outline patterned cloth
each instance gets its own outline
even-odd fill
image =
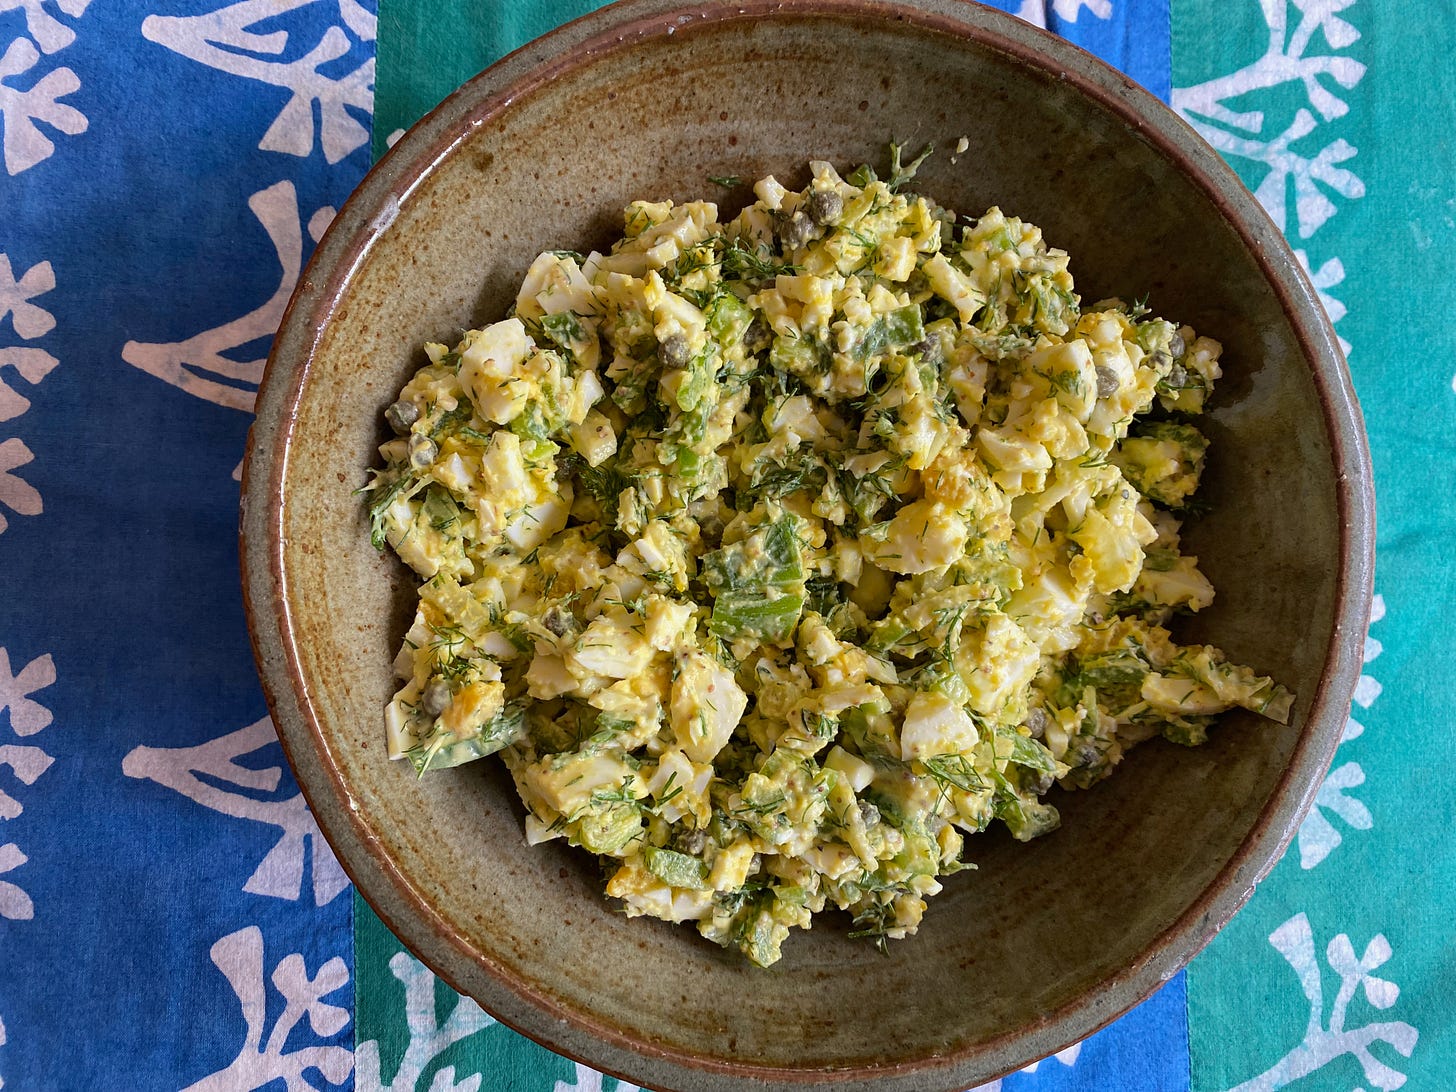
[[[435,980],[352,894],[287,771],[255,679],[238,591],[235,537],[239,456],[269,340],[311,245],[389,137],[489,60],[595,5],[586,0],[194,0],[0,0],[0,896],[0,1085],[14,1089],[391,1089],[625,1092],[631,1088],[524,1041]],[[1442,556],[1456,517],[1456,328],[1445,316],[1456,235],[1456,161],[1448,109],[1456,97],[1456,11],[1447,0],[1005,0],[1000,4],[1100,54],[1167,99],[1228,158],[1295,242],[1347,344],[1372,443],[1381,511],[1377,600],[1354,719],[1299,840],[1231,926],[1166,989],[1105,1031],[991,1087],[1048,1090],[1436,1089],[1456,1084],[1456,1014],[1449,926],[1456,908],[1456,849],[1448,835],[1456,696],[1443,639],[1456,603],[1456,581]]]

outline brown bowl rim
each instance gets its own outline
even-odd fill
[[[1246,901],[1283,852],[1313,800],[1338,743],[1359,670],[1373,582],[1374,502],[1369,455],[1359,408],[1337,340],[1310,281],[1278,229],[1229,167],[1165,104],[1090,54],[1004,13],[962,0],[744,0],[730,5],[669,0],[620,0],[529,43],[470,80],[413,127],[377,164],[345,203],[298,281],[268,360],[244,462],[239,534],[244,604],[259,674],[283,748],[310,807],[356,890],[411,951],[459,992],[471,994],[500,1021],[557,1053],[659,1090],[788,1087],[833,1083],[849,1088],[924,1092],[927,1078],[948,1089],[994,1078],[1079,1041],[1123,1014],[1183,968]],[[1302,738],[1249,836],[1204,892],[1129,965],[1053,1013],[964,1050],[911,1062],[811,1070],[723,1062],[653,1045],[608,1022],[564,1004],[474,948],[443,921],[383,850],[328,752],[299,663],[283,555],[284,490],[297,407],[317,346],[353,274],[413,188],[473,131],[543,84],[619,48],[711,23],[778,16],[893,20],[992,49],[1072,83],[1079,91],[1119,117],[1190,177],[1221,211],[1259,265],[1289,319],[1312,371],[1330,444],[1341,520],[1342,563],[1337,577],[1334,635]]]

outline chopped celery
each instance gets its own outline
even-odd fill
[[[464,739],[458,739],[447,729],[441,727],[428,739],[406,752],[406,756],[420,776],[429,771],[458,766],[495,753],[525,737],[524,707],[513,703],[506,706],[479,728],[475,734]]]
[[[700,890],[708,888],[708,867],[701,859],[687,854],[656,846],[648,846],[643,850],[647,870],[672,887]]]

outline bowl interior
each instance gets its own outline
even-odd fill
[[[555,60],[551,79],[531,82],[505,105],[488,97],[519,65],[466,90],[401,146],[339,220],[290,317],[264,395],[277,443],[255,453],[250,480],[272,476],[283,502],[267,521],[273,542],[246,547],[276,565],[282,654],[260,653],[289,752],[325,828],[364,892],[406,941],[462,989],[548,1045],[661,1087],[724,1088],[745,1073],[776,1081],[854,1071],[904,1089],[963,1086],[1061,1046],[1108,1020],[1181,965],[1244,894],[1292,828],[1269,832],[1271,803],[1311,786],[1281,786],[1297,748],[1332,749],[1338,723],[1310,724],[1341,606],[1342,517],[1326,412],[1297,329],[1224,208],[1118,106],[1118,81],[1103,75],[1103,102],[1080,89],[1089,61],[1067,78],[1018,55],[1031,34],[975,14],[980,39],[946,31],[939,15],[906,19],[793,9],[772,17],[690,19],[670,34],[623,35]],[[1224,341],[1225,376],[1214,404],[1207,492],[1214,509],[1186,536],[1218,589],[1217,604],[1180,631],[1276,676],[1299,694],[1293,728],[1230,715],[1203,749],[1149,743],[1094,792],[1053,794],[1065,820],[1061,831],[1025,847],[993,833],[967,840],[978,870],[950,878],[915,937],[880,955],[831,916],[790,940],[778,967],[755,971],[685,928],[620,917],[606,904],[596,863],[559,845],[524,847],[520,805],[494,761],[417,780],[407,765],[385,760],[381,710],[393,689],[390,667],[414,600],[404,567],[372,550],[356,489],[384,434],[380,412],[423,358],[419,346],[502,316],[529,261],[543,248],[589,249],[609,240],[629,199],[716,197],[729,216],[750,194],[710,183],[709,175],[802,182],[807,159],[882,164],[887,140],[936,147],[914,188],[972,217],[993,204],[1042,226],[1049,243],[1069,251],[1082,300],[1147,295],[1151,309]]]

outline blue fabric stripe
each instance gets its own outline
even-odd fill
[[[988,0],[990,5],[1044,27],[1093,54],[1120,70],[1164,101],[1168,101],[1171,93],[1171,0]]]
[[[0,354],[17,347],[47,352],[59,363],[34,384],[5,367],[0,379],[31,401],[30,409],[0,423],[0,446],[19,440],[32,458],[13,471],[44,500],[34,515],[2,505],[0,635],[12,677],[49,654],[57,678],[29,696],[54,718],[30,735],[15,707],[0,715],[0,745],[40,748],[50,763],[32,782],[0,781],[24,810],[0,823],[0,847],[15,845],[27,860],[0,875],[32,904],[31,917],[0,917],[0,1076],[10,1088],[178,1088],[227,1069],[249,1034],[243,1005],[258,1002],[264,1043],[286,1010],[281,986],[301,990],[300,976],[332,983],[310,1019],[293,1024],[282,1051],[311,1050],[308,1080],[317,1088],[352,1085],[342,1053],[352,1046],[352,898],[330,882],[329,860],[308,837],[293,846],[279,809],[298,793],[266,725],[237,594],[235,469],[243,447],[251,382],[211,379],[240,393],[206,399],[141,370],[150,346],[181,343],[262,312],[312,246],[309,226],[321,209],[337,208],[368,166],[368,140],[349,148],[346,115],[368,130],[367,111],[334,112],[259,77],[331,43],[347,47],[318,70],[329,81],[343,80],[374,54],[365,11],[351,1],[280,0],[275,14],[236,31],[232,44],[165,45],[166,25],[148,21],[161,0],[128,0],[71,15],[51,4],[45,23],[23,9],[0,13],[0,55],[36,60],[0,80],[27,91],[64,68],[80,86],[60,98],[87,121],[74,135],[40,122],[54,150],[26,166],[11,116],[3,135],[12,163],[0,170],[0,246],[17,278],[49,261],[56,287],[33,298],[56,322],[43,334],[14,317],[0,317]],[[1004,1081],[1005,1089],[1187,1089],[1187,1033],[1181,975],[1152,1000],[1081,1046],[1069,1065],[1054,1059]],[[1110,0],[1110,15],[1041,9],[1041,22],[1120,67],[1161,96],[1168,96],[1168,0]],[[260,359],[268,345],[262,328],[226,347],[234,363]],[[210,0],[204,11],[237,11],[239,4]],[[178,0],[167,14],[196,15]]]
[[[0,443],[18,438],[34,458],[14,472],[43,498],[38,515],[0,508],[0,639],[13,673],[49,653],[57,679],[29,696],[54,716],[44,730],[21,737],[15,708],[0,714],[0,744],[41,747],[51,765],[28,786],[0,767],[0,786],[24,811],[0,822],[0,845],[15,844],[28,859],[0,878],[23,889],[34,911],[24,920],[0,920],[0,1079],[11,1089],[175,1089],[228,1069],[245,1046],[244,1001],[259,1000],[265,1045],[286,1010],[279,982],[307,990],[297,975],[342,982],[321,998],[320,1020],[294,1022],[281,1051],[313,1050],[309,1081],[321,1088],[347,1083],[353,1030],[327,1009],[352,1009],[352,897],[318,879],[335,875],[307,836],[295,852],[286,828],[298,792],[267,722],[238,596],[236,480],[250,413],[201,399],[128,363],[128,343],[180,343],[263,308],[285,280],[278,249],[248,199],[258,193],[292,265],[312,248],[307,221],[320,206],[339,206],[368,166],[368,112],[354,111],[365,138],[355,151],[329,164],[314,124],[307,154],[260,149],[265,134],[293,97],[289,89],[211,66],[148,38],[144,25],[157,2],[47,6],[45,20],[17,9],[0,15],[0,55],[37,58],[26,72],[0,74],[8,87],[28,90],[64,68],[80,86],[59,100],[85,116],[86,130],[72,135],[40,121],[55,150],[18,170],[19,121],[7,113],[0,184],[0,246],[16,277],[48,261],[56,286],[29,301],[54,316],[55,328],[38,337],[0,312],[0,359],[16,347],[50,353],[59,363],[33,386],[6,367],[0,377],[32,405],[0,426]],[[283,51],[224,47],[251,65],[303,57],[341,23],[337,3],[286,9],[248,29],[268,49],[287,33]],[[334,78],[370,58],[374,44],[339,29],[350,49],[321,71]],[[179,750],[234,738],[235,766],[221,746],[198,775]],[[263,329],[225,354],[242,363],[266,355],[270,331]],[[245,405],[253,382],[230,382]],[[55,26],[69,29],[75,40],[58,47]],[[295,860],[302,880],[296,896],[288,890]],[[253,1087],[234,1071],[222,1087]]]
[[[1042,1061],[1034,1074],[1016,1073],[1003,1082],[1004,1092],[1107,1092],[1114,1089],[1130,1092],[1189,1092],[1190,1083],[1185,976],[1181,972],[1154,996],[1116,1022],[1084,1041],[1070,1067],[1053,1057]]]

